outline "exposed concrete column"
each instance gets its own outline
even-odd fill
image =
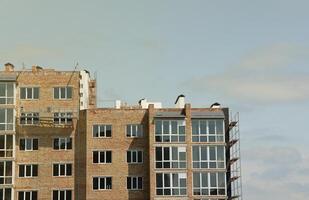
[[[192,189],[193,187],[192,182],[193,178],[192,167],[192,142],[191,144],[192,138],[192,134],[191,111],[191,104],[185,104],[185,109],[184,107],[186,119],[186,136],[187,154],[187,167],[188,171],[187,176],[187,194],[189,198],[189,199],[193,199]]]
[[[155,131],[154,123],[154,119],[155,113],[154,104],[149,104],[148,107],[148,126],[149,144],[149,178],[150,200],[153,200],[155,196],[156,192],[156,185],[154,184],[156,181],[155,171],[154,167],[155,151],[154,144],[153,146],[155,139],[155,135],[154,131]]]

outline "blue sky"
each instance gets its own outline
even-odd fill
[[[309,25],[308,1],[267,0],[243,1],[210,1],[204,0],[185,1],[179,0],[133,1],[82,1],[72,0],[60,1],[56,0],[50,1],[32,0],[24,1],[0,0],[0,63],[10,62],[20,69],[23,62],[26,67],[34,65],[72,70],[75,62],[79,61],[80,69],[85,68],[96,74],[99,85],[100,100],[113,99],[120,99],[132,104],[145,97],[153,101],[162,101],[165,106],[172,106],[177,95],[183,93],[194,107],[207,106],[216,101],[241,113],[243,189],[244,199],[255,200],[271,200],[275,199],[288,200],[308,200],[309,190],[309,134],[306,126],[309,109]]]

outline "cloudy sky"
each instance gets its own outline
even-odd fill
[[[64,0],[45,1],[39,0],[16,1],[12,0],[0,0],[0,63],[11,62],[17,67],[37,65],[60,69],[73,70],[75,63],[79,62],[79,69],[86,68],[96,75],[99,86],[101,106],[107,100],[120,99],[132,104],[145,97],[153,101],[162,101],[165,106],[172,106],[177,95],[184,93],[193,107],[207,106],[216,101],[229,107],[235,112],[239,111],[241,118],[241,132],[243,187],[244,200],[307,200],[309,195],[309,133],[307,128],[309,107],[309,2],[305,0],[252,0],[215,1],[201,0],[184,1],[180,0],[160,0],[150,1],[146,0],[116,1],[94,0],[90,1]]]

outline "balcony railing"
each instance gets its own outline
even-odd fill
[[[29,117],[18,117],[17,116],[16,121],[19,126],[41,127],[60,128],[73,128],[74,123],[73,120],[75,118],[62,118],[44,117]]]

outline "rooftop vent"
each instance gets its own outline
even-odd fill
[[[149,104],[154,104],[154,108],[162,108],[162,103],[160,102],[146,102],[148,101],[144,98],[142,99],[138,101],[140,102],[138,102],[140,106],[144,109],[147,109],[148,108]]]
[[[32,72],[38,72],[43,70],[43,68],[39,66],[32,66]]]
[[[13,72],[14,70],[14,65],[10,63],[6,63],[5,66],[5,72]]]
[[[214,103],[209,107],[212,108],[221,108],[221,107],[220,103],[216,102]]]
[[[184,108],[185,106],[185,95],[182,94],[178,96],[175,102],[175,107],[178,108]]]

